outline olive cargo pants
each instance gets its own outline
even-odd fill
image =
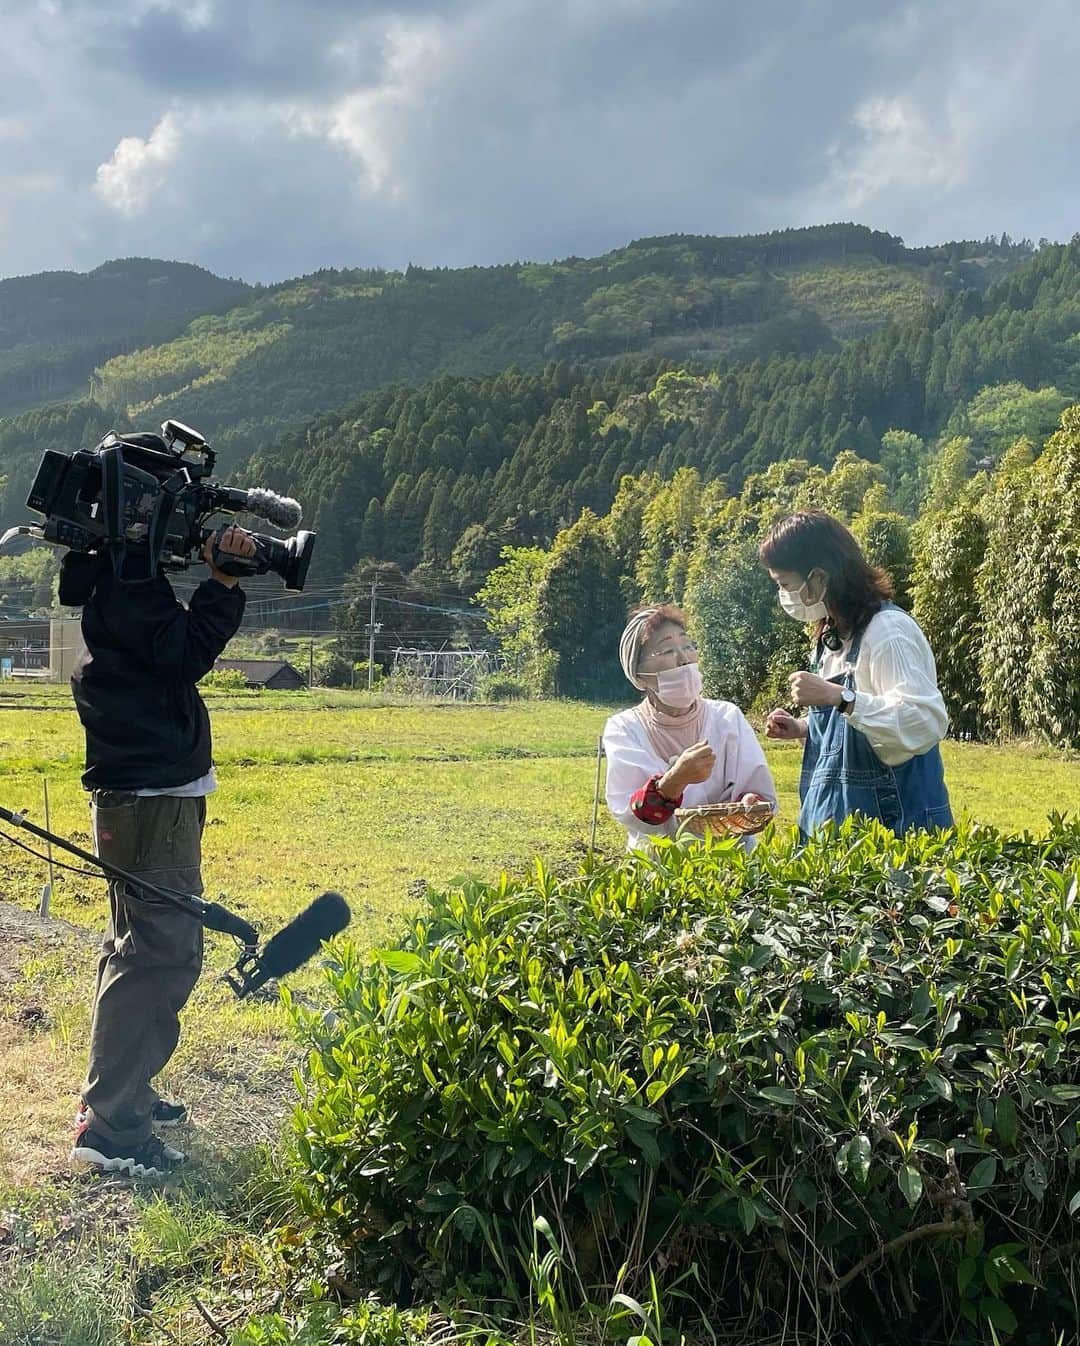
[[[137,1146],[150,1137],[152,1111],[158,1097],[150,1082],[169,1060],[179,1040],[179,1016],[200,974],[203,951],[202,922],[163,900],[128,896],[124,882],[109,880],[110,921],[99,959],[91,1032],[89,1066],[83,1092],[91,1129],[114,1144]],[[97,790],[91,798],[96,855],[159,886],[201,895],[201,841],[206,813],[205,799],[139,795]]]

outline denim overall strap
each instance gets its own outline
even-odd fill
[[[877,757],[864,734],[854,729],[837,707],[811,707],[808,712],[808,732],[801,773],[799,826],[804,838],[827,821],[839,823],[854,812],[878,819],[899,833],[903,829],[903,806],[893,771]],[[830,681],[855,691],[854,669],[861,649],[862,632],[852,642],[844,672]]]
[[[854,812],[878,819],[899,835],[911,828],[949,827],[953,822],[938,745],[894,768],[880,761],[863,732],[855,729],[837,707],[811,708],[808,714],[808,733],[801,774],[799,827],[804,837],[828,820],[839,822]],[[843,675],[833,681],[856,691],[854,673],[862,642],[862,632],[853,640]]]

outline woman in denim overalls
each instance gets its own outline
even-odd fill
[[[806,511],[788,516],[773,527],[760,549],[760,557],[777,586],[780,604],[794,620],[816,623],[816,653],[811,669],[791,674],[792,702],[808,709],[805,720],[778,708],[767,717],[766,734],[775,739],[806,740],[801,776],[799,825],[804,837],[829,820],[838,823],[855,812],[879,820],[899,835],[912,828],[950,827],[953,822],[939,747],[948,723],[931,650],[915,620],[892,602],[892,584],[883,571],[869,564],[849,530],[823,511]]]

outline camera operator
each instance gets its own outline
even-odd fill
[[[129,580],[105,557],[67,554],[62,571],[61,601],[83,604],[82,631],[85,647],[72,676],[74,699],[86,734],[85,788],[91,791],[95,851],[101,858],[162,887],[201,895],[201,841],[206,813],[205,796],[215,789],[209,716],[195,684],[209,671],[241,623],[246,600],[236,578],[219,569],[227,556],[252,557],[256,547],[245,530],[230,526],[207,540],[202,554],[211,571],[184,608],[161,569],[154,578]],[[131,893],[123,882],[110,880],[110,922],[99,960],[88,1065],[72,1158],[101,1170],[155,1177],[174,1169],[186,1156],[162,1142],[153,1129],[185,1123],[187,1108],[160,1098],[150,1083],[171,1058],[179,1038],[179,1014],[200,975],[204,931],[201,922],[165,901]]]

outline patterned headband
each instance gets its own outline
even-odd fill
[[[620,638],[619,651],[620,664],[627,679],[635,688],[642,691],[647,690],[637,675],[637,666],[640,654],[640,633],[645,623],[660,609],[656,606],[648,606],[632,614]]]

